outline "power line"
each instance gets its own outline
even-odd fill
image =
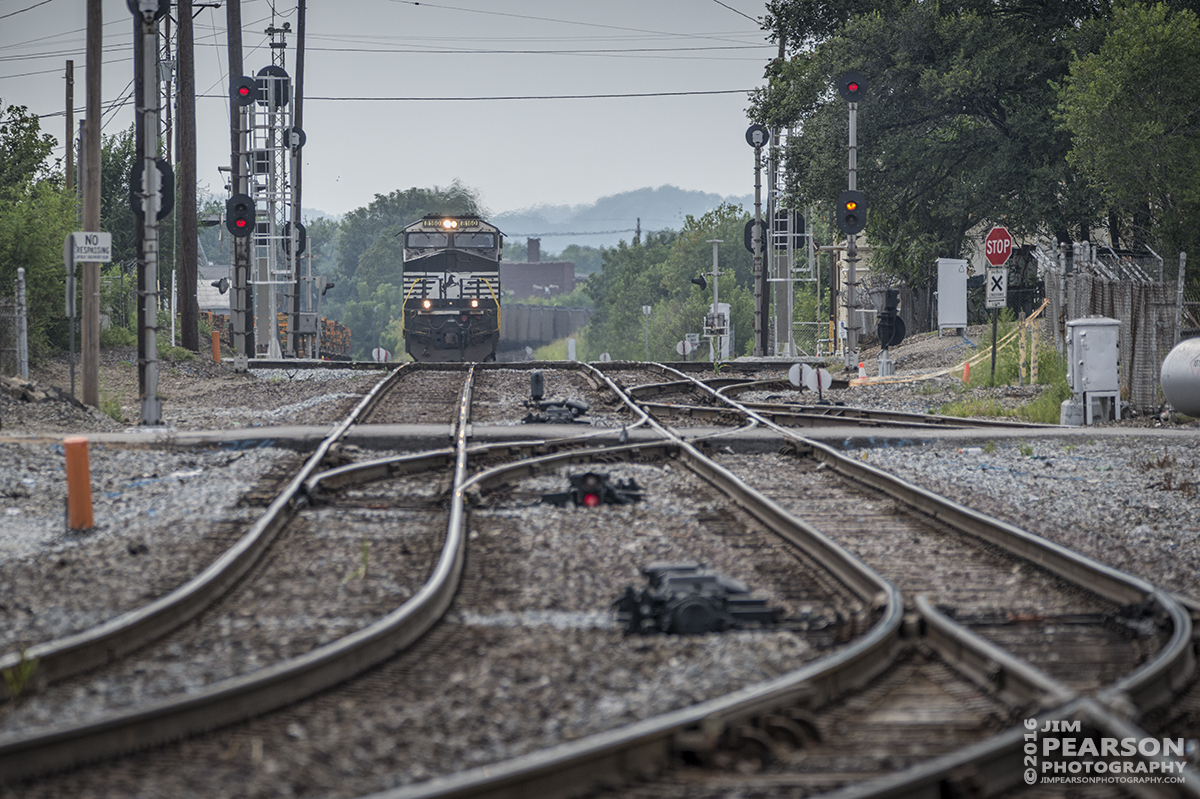
[[[631,228],[629,229],[622,229],[599,231],[573,232],[558,232],[532,233],[508,233],[507,236],[512,237],[544,237],[569,236],[600,235],[632,232],[636,232],[638,228]]]
[[[691,38],[706,38],[719,39],[718,37],[700,36],[677,32],[655,31],[643,29],[571,20],[567,20],[502,12],[457,7],[426,2],[422,3],[417,0],[388,0],[394,3],[421,6],[428,8],[483,14],[565,24],[625,31]]]
[[[33,9],[51,2],[51,0],[41,0],[41,2],[36,3],[33,5],[4,15],[0,15],[0,19],[4,19]]]
[[[311,51],[368,53],[423,54],[561,54],[572,55],[664,52],[677,52],[735,50],[770,48],[770,44],[756,44],[754,45],[737,45],[694,47],[642,48],[587,49],[560,50],[538,49],[487,50],[483,49],[442,49],[420,48],[405,49],[393,48],[357,48],[307,47]]]
[[[736,94],[746,94],[752,90],[707,90],[701,91],[668,92],[573,95],[479,96],[444,97],[430,96],[388,97],[344,97],[312,96],[304,98],[306,102],[310,100],[327,101],[403,102],[414,101],[454,101],[525,100],[587,99],[631,98]],[[197,95],[207,99],[225,98],[225,95]]]
[[[719,5],[738,14],[743,17],[759,25],[760,21],[751,17],[739,10],[728,5],[720,0],[713,0]]]

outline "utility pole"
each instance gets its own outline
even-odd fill
[[[199,312],[196,291],[197,283],[196,132],[195,107],[194,42],[191,0],[178,0],[178,46],[179,72],[178,85],[177,155],[180,163],[179,218],[181,240],[179,250],[177,302],[181,317],[181,345],[192,352],[199,352]]]
[[[103,22],[101,0],[87,0],[86,60],[86,117],[84,151],[85,157],[83,226],[86,231],[100,231],[101,172],[100,167],[101,72]],[[99,408],[99,263],[88,262],[80,265],[82,276],[82,313],[81,354],[83,370],[82,400],[84,404]]]
[[[130,3],[134,18],[135,52],[136,139],[142,168],[141,205],[141,230],[139,238],[139,384],[141,400],[141,426],[157,426],[161,424],[161,401],[158,395],[159,364],[157,354],[158,271],[159,257],[158,219],[162,202],[162,189],[173,190],[173,186],[163,186],[160,176],[158,154],[159,116],[159,98],[157,74],[158,48],[158,15],[167,9],[156,0],[139,0],[136,4]]]
[[[66,60],[66,87],[65,110],[66,114],[65,137],[64,141],[66,153],[65,179],[67,192],[74,193],[75,187],[74,138],[74,117],[73,113],[74,95],[74,68],[73,60]]]

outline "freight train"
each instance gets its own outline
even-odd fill
[[[504,237],[499,229],[475,215],[428,215],[403,229],[403,288],[402,329],[406,351],[418,362],[482,362],[495,360],[500,334],[501,289],[499,268]]]

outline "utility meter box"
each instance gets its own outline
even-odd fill
[[[1068,371],[1067,376],[1069,389],[1076,395],[1095,392],[1119,392],[1118,372],[1119,354],[1119,320],[1110,318],[1094,316],[1068,321],[1066,338]]]
[[[967,301],[968,261],[963,259],[937,258],[938,274],[938,330],[945,328],[967,328]]]

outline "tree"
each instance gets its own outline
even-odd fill
[[[368,206],[357,208],[346,215],[340,224],[341,233],[339,241],[338,266],[339,277],[356,282],[361,259],[383,236],[395,236],[401,228],[430,213],[449,214],[481,214],[481,206],[475,192],[456,182],[447,188],[397,190],[387,195],[377,195]],[[381,245],[372,256],[376,262],[370,265],[376,271],[386,269],[387,265],[379,259],[391,258],[393,254],[385,245]]]
[[[47,162],[56,144],[54,137],[40,132],[40,125],[38,117],[29,113],[25,106],[6,106],[0,113],[0,150],[5,154],[0,160],[0,195],[13,190],[21,190],[35,183],[58,180],[57,163],[52,168]]]
[[[858,187],[867,196],[871,267],[922,287],[931,281],[936,256],[960,256],[975,247],[974,230],[1001,221],[1016,233],[1066,236],[1069,229],[1086,227],[1100,215],[1100,202],[1065,160],[1069,142],[1050,117],[1056,100],[1051,82],[1065,74],[1069,53],[1066,35],[1096,10],[1082,0],[1043,5],[960,0],[956,2],[881,4],[873,13],[854,16],[815,47],[769,65],[766,85],[754,94],[751,117],[765,124],[795,127],[787,155],[789,193],[795,206],[813,203],[825,207],[846,185],[847,108],[832,90],[840,73],[854,68],[868,77],[868,90],[858,107]]]
[[[1200,60],[1200,20],[1189,10],[1173,12],[1162,3],[1153,6],[1132,5],[1115,8],[1111,26],[1099,50],[1071,61],[1070,73],[1059,86],[1059,118],[1073,138],[1067,160],[1081,171],[1134,232],[1135,237],[1150,242],[1160,254],[1182,250],[1196,253],[1200,242],[1200,187],[1195,180],[1200,171]]]
[[[41,134],[38,119],[21,107],[9,106],[0,113],[0,152],[6,154],[0,160],[0,292],[12,296],[19,268],[24,268],[27,294],[30,351],[36,353],[46,350],[50,345],[66,345],[63,291],[65,276],[62,251],[66,235],[74,229],[76,213],[74,198],[61,189],[61,177],[48,162],[55,141],[51,136]]]

